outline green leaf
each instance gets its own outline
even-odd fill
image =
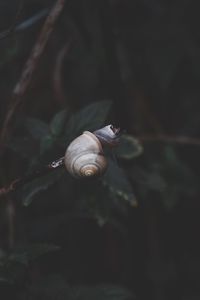
[[[39,244],[35,243],[34,244],[22,245],[15,246],[11,253],[7,253],[4,257],[0,259],[0,282],[3,282],[7,284],[14,284],[19,283],[17,284],[24,282],[24,277],[26,273],[27,267],[31,261],[45,254],[50,252],[59,250],[60,248],[61,247],[55,245],[43,243]]]
[[[45,136],[44,137],[41,141],[40,144],[40,155],[44,154],[44,153],[50,149],[51,149],[55,142],[55,137],[50,134],[49,134]]]
[[[23,246],[17,247],[15,249],[8,257],[8,261],[11,262],[17,262],[26,265],[31,261],[49,252],[56,251],[60,249],[60,247],[55,245],[43,243],[40,244],[38,243],[36,244],[31,244]]]
[[[127,134],[125,134],[121,136],[119,145],[116,147],[115,151],[116,155],[120,158],[129,160],[134,158],[142,154],[143,150],[143,148],[139,141],[132,136]]]
[[[44,138],[49,132],[49,127],[46,123],[41,120],[33,118],[27,118],[25,122],[25,126],[28,131],[32,136],[34,138],[40,140]]]
[[[103,100],[105,101],[101,101],[93,103],[85,107],[81,110],[73,115],[67,123],[66,128],[66,135],[70,135],[72,138],[80,134],[85,130],[88,130],[93,131],[101,127],[104,123],[107,117],[109,111],[111,107],[112,102],[108,100]]]
[[[3,261],[5,259],[6,255],[5,251],[1,248],[0,249],[0,264],[1,266],[1,261]]]
[[[4,50],[2,46],[1,50],[0,65],[0,68],[4,67],[7,63],[8,63],[19,53],[20,49],[18,41],[18,39],[10,39],[11,44],[10,45],[8,49],[8,47],[4,47]]]
[[[151,169],[143,169],[145,168],[135,166],[132,172],[132,177],[143,189],[154,190],[152,191],[162,192],[166,190],[167,186],[166,180],[165,179],[163,175],[155,164],[152,164],[152,165]]]
[[[186,161],[183,161],[177,153],[174,147],[166,145],[161,153],[160,157],[156,157],[156,161],[151,161],[149,165],[145,167],[135,166],[132,171],[132,179],[137,182],[138,187],[140,192],[139,193],[145,197],[149,197],[149,193],[153,192],[156,193],[163,205],[166,210],[171,210],[177,205],[179,201],[186,199],[191,199],[197,192],[197,188],[198,184],[196,180],[196,177],[191,168],[187,165]]]
[[[50,123],[50,129],[52,134],[56,136],[59,136],[61,134],[65,124],[67,116],[67,110],[63,110],[59,112],[53,117],[53,118]]]
[[[101,285],[92,287],[83,286],[75,287],[70,289],[69,291],[69,295],[67,299],[72,300],[123,300],[131,300],[135,299],[135,298],[132,293],[128,290],[124,288],[117,286],[112,286]]]
[[[6,275],[4,274],[3,273],[4,273],[1,269],[0,271],[0,283],[3,283],[10,284],[10,285],[14,283],[11,279],[6,277],[7,273]],[[2,273],[2,276],[1,274]]]
[[[28,159],[33,156],[38,149],[37,150],[37,145],[35,145],[35,143],[32,138],[22,136],[24,137],[12,137],[8,143],[7,142],[7,147],[19,155],[23,158]]]
[[[27,184],[23,187],[21,192],[21,196],[23,200],[23,205],[26,206],[30,205],[34,197],[39,193],[46,190],[52,185],[58,181],[62,175],[63,171],[64,170],[55,170],[54,172],[42,177],[40,177],[31,182]]]
[[[108,169],[105,174],[102,178],[103,184],[109,188],[110,192],[113,197],[118,197],[128,202],[131,206],[136,207],[137,205],[137,201],[133,192],[131,184],[128,180],[125,173],[122,169],[118,167],[118,165],[111,160],[109,160],[109,165]]]
[[[65,279],[60,276],[53,276],[47,275],[42,281],[40,278],[40,281],[33,284],[27,291],[29,295],[34,296],[30,299],[56,299],[79,300],[134,300],[135,296],[127,289],[120,286],[114,285],[107,285],[85,286],[70,286],[67,284]]]

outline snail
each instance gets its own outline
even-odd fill
[[[109,125],[93,132],[85,131],[79,136],[71,142],[66,151],[64,159],[65,166],[68,172],[73,176],[77,178],[88,177],[94,177],[102,175],[106,170],[108,164],[103,149],[104,146],[111,147],[118,145],[119,141],[119,137],[120,129],[116,128],[112,125]]]

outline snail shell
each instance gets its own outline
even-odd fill
[[[84,133],[71,142],[71,143],[68,147],[65,154],[65,165],[69,173],[73,176],[78,178],[85,177],[91,177],[98,176],[104,173],[107,167],[107,161],[104,155],[101,143],[97,137],[92,133],[86,130]]]

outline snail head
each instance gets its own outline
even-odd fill
[[[108,125],[100,129],[93,132],[93,133],[99,140],[103,146],[107,146],[112,147],[117,146],[119,143],[121,132],[120,128],[115,127],[112,125]]]

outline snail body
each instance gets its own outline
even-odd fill
[[[71,175],[77,178],[88,177],[94,177],[102,175],[105,171],[107,167],[108,163],[103,151],[103,146],[110,144],[110,146],[116,145],[116,140],[114,144],[114,141],[119,131],[118,131],[116,135],[112,129],[111,125],[110,125],[98,130],[93,133],[86,131],[71,142],[66,151],[64,160],[66,168]]]

